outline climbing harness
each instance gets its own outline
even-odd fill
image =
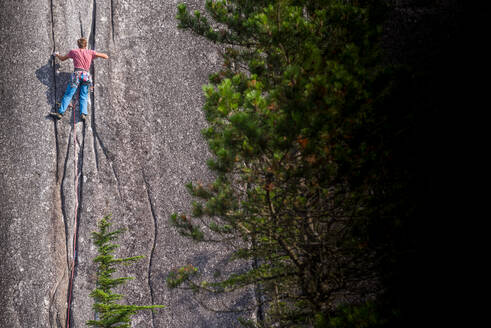
[[[72,87],[77,87],[80,83],[89,85],[89,86],[93,85],[93,82],[91,74],[85,70],[75,69],[75,70],[71,75],[70,79],[70,83]]]

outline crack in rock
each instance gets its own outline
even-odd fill
[[[154,305],[154,292],[152,283],[151,279],[152,263],[156,246],[157,235],[158,231],[158,223],[156,213],[153,205],[151,196],[150,191],[150,186],[146,178],[146,177],[144,172],[142,168],[142,174],[145,186],[148,201],[153,220],[154,230],[151,252],[150,253],[148,269],[148,285],[150,293],[151,300],[151,304]],[[152,326],[155,327],[155,315],[153,311],[151,311],[152,317]]]
[[[113,0],[110,1],[111,17],[111,33],[113,44],[115,41],[115,32],[114,15],[114,5]]]
[[[67,227],[66,228],[63,200],[64,196],[61,186],[61,182],[59,168],[60,146],[59,142],[58,125],[55,120],[54,126],[54,130],[56,150],[56,159],[55,180],[60,187],[54,189],[55,194],[53,196],[57,209],[53,215],[55,221],[53,226],[58,227],[57,221],[62,217],[64,230],[60,231],[55,230],[55,253],[61,254],[60,258],[65,258],[65,262],[59,263],[62,267],[58,267],[58,272],[62,271],[62,276],[58,273],[55,285],[51,293],[48,306],[49,312],[49,323],[50,327],[60,327],[65,320],[65,316],[66,306],[64,301],[65,295],[65,288],[60,289],[60,286],[65,284],[67,279],[68,260],[67,256],[68,252]],[[50,0],[51,32],[51,37],[53,45],[52,50],[53,54],[56,50],[54,12],[54,7],[53,0]],[[57,89],[56,68],[55,58],[51,57],[53,80],[53,86],[54,90],[52,103],[56,104]],[[58,240],[57,232],[65,235],[59,239],[64,240],[62,249],[58,249],[59,246],[56,240]]]

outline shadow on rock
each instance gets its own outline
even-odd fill
[[[195,324],[195,328],[206,328],[216,326],[217,320],[227,327],[242,327],[238,320],[239,317],[249,318],[253,310],[251,306],[254,302],[252,290],[245,288],[241,292],[231,293],[216,294],[203,291],[199,294],[179,293],[178,301],[175,305],[179,310],[184,312],[189,311],[199,318]],[[189,258],[189,263],[193,266],[198,268],[203,275],[202,279],[216,282],[216,280],[224,279],[234,273],[243,273],[250,268],[251,263],[247,261],[240,262],[231,260],[231,255],[225,256],[215,263],[208,273],[204,273],[204,268],[210,268],[210,262],[213,258],[212,254],[205,252],[201,252]],[[160,274],[159,279],[165,281],[173,269]],[[203,311],[195,311],[198,307]]]
[[[51,56],[46,64],[37,69],[35,73],[38,80],[42,83],[48,87],[46,93],[46,100],[49,105],[53,111],[55,111],[57,101],[60,102],[70,78],[71,72],[59,72],[60,65],[55,63],[55,59]],[[46,115],[47,119],[52,116]]]

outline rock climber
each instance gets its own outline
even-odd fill
[[[110,58],[107,54],[95,52],[97,51],[87,49],[87,38],[82,38],[76,41],[79,48],[71,50],[67,55],[63,56],[58,53],[52,54],[63,62],[69,58],[73,59],[74,65],[74,71],[71,75],[70,80],[57,112],[50,112],[50,115],[57,119],[61,119],[78,87],[80,84],[79,101],[81,119],[85,121],[87,113],[87,102],[89,86],[92,84],[92,78],[89,71],[93,59],[98,57],[106,59]]]

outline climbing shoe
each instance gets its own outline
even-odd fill
[[[85,121],[86,119],[86,114],[81,114],[81,116],[80,117],[82,121]]]
[[[60,119],[64,116],[63,115],[57,112],[50,112],[49,115],[59,120]]]

